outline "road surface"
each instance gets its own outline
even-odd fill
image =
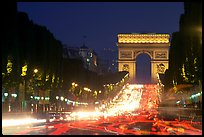
[[[69,120],[52,122],[46,123],[45,121],[41,121],[36,123],[28,123],[23,125],[7,126],[3,126],[3,131],[1,132],[5,135],[11,134],[9,135],[202,135],[202,117],[197,117],[190,114],[187,112],[194,112],[193,110],[191,111],[181,108],[175,108],[163,107],[159,108],[159,91],[157,85],[126,85],[118,94],[115,98],[105,104],[103,104],[95,110],[99,113],[91,112],[86,113],[82,110],[81,112],[73,112]]]

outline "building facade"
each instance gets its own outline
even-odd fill
[[[84,45],[79,48],[80,47],[64,47],[63,52],[63,58],[76,59],[81,59],[83,62],[83,66],[88,70],[95,72],[97,72],[97,56],[96,52],[92,49],[89,48]]]

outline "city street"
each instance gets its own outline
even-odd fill
[[[15,2],[6,4],[6,11],[3,19],[4,23],[2,41],[2,135],[202,135],[202,28],[202,2],[189,2],[131,2],[117,3],[109,2],[54,2]]]
[[[118,94],[118,95],[109,102],[107,102],[96,109],[97,113],[95,112],[87,112],[86,115],[83,111],[73,112],[72,113],[69,120],[51,122],[47,123],[42,120],[38,122],[34,123],[28,123],[23,125],[11,126],[3,126],[3,134],[6,135],[10,134],[15,135],[202,135],[202,115],[195,111],[186,109],[178,108],[161,107],[161,108],[158,107],[159,101],[159,90],[157,85],[126,85]],[[192,116],[189,112],[193,112],[197,115]],[[182,112],[179,116],[177,112]]]

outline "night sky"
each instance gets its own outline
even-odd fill
[[[27,13],[30,20],[39,25],[46,26],[49,31],[54,35],[56,39],[60,40],[62,43],[72,47],[81,47],[85,43],[87,47],[94,49],[99,56],[101,52],[104,48],[110,48],[117,51],[117,45],[116,47],[118,33],[166,33],[171,34],[179,30],[179,22],[180,16],[184,11],[184,7],[183,2],[18,2],[18,11],[22,11]]]
[[[59,40],[64,44],[71,46],[81,47],[84,41],[88,47],[94,49],[98,53],[104,48],[117,48],[116,44],[117,40],[117,33],[144,33],[148,32],[153,33],[167,33],[171,34],[174,32],[179,30],[179,20],[180,16],[184,11],[182,2],[116,2],[18,2],[18,11],[22,11],[28,14],[30,19],[35,23],[40,25],[45,26],[54,34],[55,38]],[[82,37],[86,35],[86,39]]]

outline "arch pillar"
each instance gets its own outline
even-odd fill
[[[136,61],[130,60],[119,60],[118,63],[118,67],[119,71],[128,71],[129,73],[129,77],[130,81],[134,81],[136,77]],[[126,68],[124,66],[128,65],[129,66],[128,69],[124,69]]]
[[[158,61],[152,60],[151,61],[151,83],[157,83],[158,82],[157,73],[157,67]]]
[[[154,83],[158,83],[158,78],[157,74],[160,73],[160,74],[164,74],[165,70],[168,69],[168,60],[152,60],[151,63],[151,82]],[[164,65],[164,70],[160,70],[160,69],[159,65],[162,64]]]

